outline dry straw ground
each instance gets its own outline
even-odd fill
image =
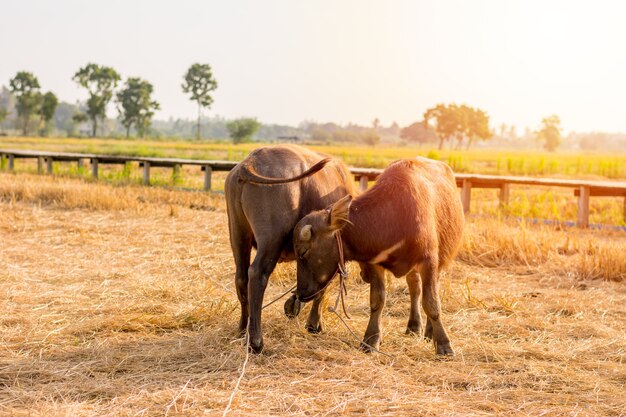
[[[233,265],[228,243],[224,200],[222,196],[134,186],[120,187],[72,179],[0,174],[0,415],[221,415],[233,388],[246,352],[235,330],[239,307],[233,289]],[[444,317],[457,354],[453,359],[436,359],[432,345],[404,334],[408,310],[408,292],[403,280],[390,278],[382,349],[394,358],[358,352],[355,342],[335,317],[325,315],[325,333],[311,336],[303,330],[304,314],[293,322],[285,319],[280,302],[264,311],[265,354],[250,359],[230,415],[603,415],[624,415],[626,374],[626,235],[622,232],[561,230],[474,218],[468,222],[464,244],[459,257],[442,279]],[[353,275],[349,283],[348,307],[353,316],[350,325],[361,334],[368,318],[368,288]],[[294,266],[281,265],[271,279],[267,300],[293,285]]]

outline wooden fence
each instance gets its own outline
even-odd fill
[[[471,192],[473,188],[490,188],[499,190],[500,206],[507,206],[511,187],[517,185],[559,187],[571,188],[578,199],[578,207],[577,226],[586,228],[589,224],[589,203],[590,197],[598,196],[609,197],[622,197],[624,202],[624,219],[626,223],[626,182],[590,181],[503,176],[468,174],[456,174],[457,185],[461,190],[461,198],[466,214],[470,211]],[[53,171],[53,161],[77,162],[78,167],[83,167],[86,161],[90,162],[92,177],[97,178],[100,164],[125,164],[131,162],[137,162],[143,171],[143,184],[150,185],[150,167],[169,167],[173,169],[175,175],[183,165],[199,166],[204,173],[204,190],[210,191],[212,171],[229,171],[238,163],[229,161],[180,159],[176,158],[161,158],[53,152],[0,149],[0,157],[7,161],[9,171],[14,171],[16,159],[36,159],[38,163],[38,172],[43,174],[44,170],[51,175]],[[369,182],[376,180],[382,169],[354,168],[349,169],[359,183],[361,191],[367,189]]]

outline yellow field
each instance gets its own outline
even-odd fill
[[[427,156],[445,161],[457,172],[464,172],[505,175],[518,175],[568,177],[595,179],[626,179],[626,152],[619,154],[612,153],[608,154],[584,152],[570,153],[555,153],[501,150],[437,151],[430,147],[343,146],[308,146],[314,149],[340,157],[351,166],[383,168],[392,161],[401,158],[409,158],[418,155]],[[8,148],[131,155],[162,157],[179,157],[203,159],[241,160],[253,149],[265,144],[255,143],[239,144],[157,140],[90,139],[56,138],[34,138],[0,137],[0,148]]]
[[[222,195],[103,183],[74,178],[0,173],[0,415],[221,415],[235,386],[246,351],[235,330],[239,312],[233,282],[234,268],[226,230],[225,204]],[[356,342],[335,317],[324,315],[325,333],[310,336],[304,329],[305,312],[295,321],[284,318],[281,301],[264,311],[265,354],[251,357],[229,414],[243,416],[266,415],[577,415],[624,416],[626,373],[626,289],[626,233],[570,229],[502,222],[496,219],[475,217],[469,219],[461,252],[442,280],[444,318],[457,356],[443,360],[435,357],[432,345],[404,334],[410,299],[404,280],[389,278],[382,350],[393,357],[358,352]],[[361,336],[369,316],[368,290],[351,267],[348,303],[352,327]],[[270,300],[294,284],[294,265],[280,265],[270,280],[266,300]],[[329,289],[333,300],[336,287]]]
[[[242,160],[257,144],[246,144],[242,145],[152,141],[148,142],[105,139],[75,139],[1,138],[0,148],[17,148],[62,151],[173,157]],[[575,222],[577,217],[577,199],[571,190],[554,187],[512,187],[509,205],[503,213],[498,206],[497,191],[478,189],[472,191],[472,214],[495,216],[505,215],[514,217],[562,222]],[[606,179],[626,177],[626,155],[618,156],[558,154],[554,155],[531,154],[490,151],[472,151],[462,156],[446,155],[452,165],[467,162],[466,171],[476,173],[513,173],[506,169],[496,169],[499,160],[539,161],[543,158],[552,158],[560,163],[554,166],[566,168],[551,176],[560,177]],[[403,157],[412,157],[418,154],[434,156],[431,151],[415,148],[327,147],[312,147],[340,157],[349,164],[358,166],[377,165],[384,166],[393,160]],[[604,198],[593,197],[590,206],[590,223],[620,226],[626,226],[624,215],[624,199],[613,197]],[[198,189],[202,188],[203,177],[198,167],[184,167],[179,177],[173,179],[171,168],[152,168],[151,173],[151,182],[156,185]],[[101,165],[100,178],[120,185],[141,183],[141,171],[135,163],[127,166]],[[67,175],[89,178],[89,169],[78,170],[75,164],[55,163],[54,172],[58,175]],[[16,165],[18,172],[36,173],[36,163],[32,160],[17,160]],[[585,174],[575,174],[578,160],[590,172],[602,172],[602,167],[609,167],[613,175]],[[214,173],[213,178],[213,190],[222,191],[225,173]],[[514,173],[518,165],[513,164],[511,168]],[[377,164],[370,163],[375,159]]]

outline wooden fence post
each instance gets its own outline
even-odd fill
[[[499,203],[501,209],[502,209],[507,207],[509,202],[510,189],[510,185],[508,183],[504,183],[500,186]]]
[[[205,164],[204,169],[204,189],[205,191],[209,191],[211,190],[212,170],[211,166]]]
[[[176,184],[179,182],[180,178],[180,168],[181,168],[180,164],[174,164],[173,169],[172,177],[172,181],[175,185]]]
[[[15,161],[14,155],[10,154],[9,153],[8,160],[8,168],[10,172],[12,172],[14,171],[14,167]]]
[[[92,177],[96,179],[98,178],[98,160],[97,158],[93,158],[91,159]]]
[[[80,171],[83,167],[83,160],[82,158],[78,158],[77,162],[77,166],[79,173]]]
[[[588,227],[589,223],[589,206],[590,188],[587,186],[580,186],[579,190],[578,207],[578,211],[577,226],[583,228]]]
[[[471,190],[472,186],[470,181],[466,179],[464,179],[462,185],[461,193],[461,197],[463,209],[466,214],[470,212],[470,208]]]
[[[359,180],[359,188],[362,192],[367,190],[368,186],[368,176],[366,175],[362,175]]]
[[[37,159],[37,170],[38,174],[43,174],[44,157],[40,156],[38,156]]]
[[[48,157],[46,160],[47,166],[47,172],[48,174],[52,174],[53,172],[53,159],[52,157]]]
[[[623,215],[624,221],[626,224],[626,196],[624,196],[624,200]]]
[[[150,163],[146,161],[144,161],[143,164],[143,184],[146,185],[150,185]]]

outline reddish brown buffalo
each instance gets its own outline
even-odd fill
[[[460,242],[464,223],[463,211],[452,170],[443,163],[424,158],[396,161],[385,170],[371,189],[355,199],[348,195],[332,205],[329,209],[316,211],[301,219],[294,230],[294,247],[298,256],[297,287],[296,297],[304,302],[329,283],[337,269],[339,258],[338,242],[335,235],[339,232],[343,245],[345,260],[355,260],[387,269],[398,277],[406,275],[411,301],[407,332],[421,333],[422,327],[419,310],[420,294],[423,290],[423,307],[427,317],[425,337],[433,339],[437,354],[452,355],[453,351],[441,320],[441,310],[438,292],[438,272],[454,257]],[[384,275],[380,269],[378,274],[369,274],[371,315],[364,339],[365,344],[378,348],[381,339],[380,320],[385,301]]]
[[[259,352],[264,348],[261,327],[261,313],[263,297],[269,277],[277,262],[295,260],[292,242],[292,232],[297,222],[309,212],[326,207],[344,196],[355,194],[354,185],[349,172],[342,162],[295,145],[281,145],[256,149],[231,171],[226,178],[225,187],[230,241],[236,266],[236,288],[241,307],[240,331],[245,331],[248,325],[251,351]],[[321,330],[320,311],[321,297],[317,297],[307,321],[307,329],[316,332]],[[250,264],[252,246],[258,249],[254,261]]]

